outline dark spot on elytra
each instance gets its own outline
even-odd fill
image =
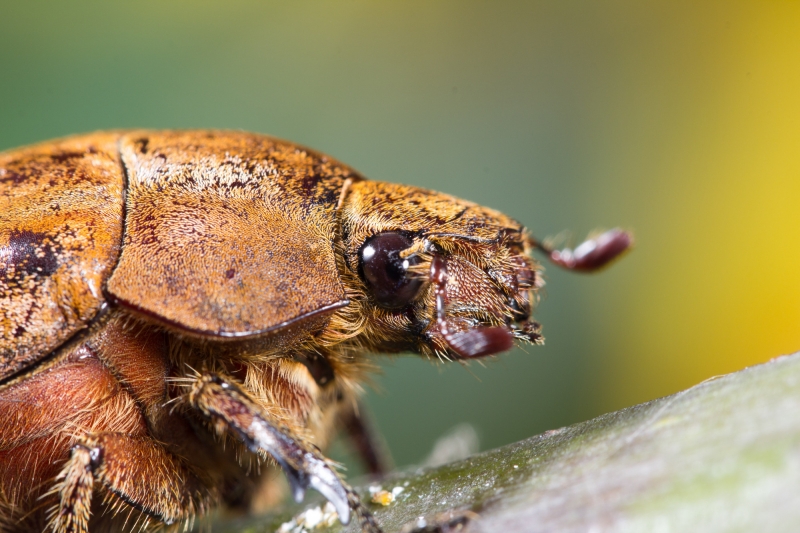
[[[236,272],[237,271],[233,268],[229,268],[231,269],[226,270],[225,275],[226,279],[231,279],[235,276]]]
[[[302,180],[301,185],[302,200],[305,207],[312,203],[313,198],[313,194],[318,185],[323,178],[322,174],[314,173],[305,176]]]
[[[149,139],[145,138],[141,139],[139,139],[134,142],[134,145],[137,151],[142,154],[146,154],[148,150],[149,143]]]
[[[6,170],[4,173],[0,174],[0,183],[9,182],[14,184],[18,184],[22,183],[27,180],[31,176],[11,171]]]
[[[54,162],[60,164],[76,159],[81,159],[85,157],[86,152],[68,151],[63,152],[50,155],[50,159]]]
[[[319,204],[331,206],[335,206],[338,201],[340,193],[340,189],[332,187],[326,187],[322,192],[316,199],[316,203]]]
[[[27,329],[21,324],[20,324],[13,330],[12,334],[14,338],[21,338],[27,331]]]
[[[30,325],[34,315],[42,307],[38,302],[34,302],[26,309],[25,315],[22,319],[12,320],[12,324],[16,323],[17,324],[11,332],[12,337],[18,339],[23,337],[30,332],[26,325]]]
[[[17,278],[22,273],[34,276],[51,276],[58,268],[58,255],[61,249],[51,239],[48,234],[23,230],[15,230],[10,233],[9,238],[10,260],[8,264],[13,265]]]

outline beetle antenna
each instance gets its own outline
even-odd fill
[[[568,270],[583,272],[592,272],[602,269],[618,258],[631,248],[633,243],[632,233],[616,228],[607,231],[595,237],[589,238],[573,249],[567,248],[558,250],[531,237],[527,238],[528,245],[544,253],[552,263]]]

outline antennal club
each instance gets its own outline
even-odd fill
[[[630,249],[634,240],[629,232],[616,228],[605,232],[596,237],[588,239],[573,249],[566,248],[559,250],[555,250],[533,239],[529,239],[530,244],[547,255],[550,261],[563,268],[574,271],[585,272],[592,272],[602,269]]]

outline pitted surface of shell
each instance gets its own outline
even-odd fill
[[[61,344],[88,323],[103,305],[102,287],[118,258],[122,232],[124,178],[116,147],[117,133],[91,135],[33,147],[0,155],[0,380],[15,373],[36,361]]]

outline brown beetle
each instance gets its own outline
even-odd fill
[[[257,465],[268,457],[282,467],[297,501],[312,486],[332,503],[345,524],[353,511],[366,531],[380,531],[373,518],[320,451],[338,427],[347,428],[372,471],[382,468],[355,407],[361,384],[370,367],[368,353],[412,351],[434,359],[467,359],[509,350],[515,340],[540,343],[539,326],[529,318],[542,280],[539,266],[527,255],[533,247],[543,249],[556,264],[575,270],[597,270],[630,246],[629,234],[614,229],[572,251],[554,251],[534,241],[520,224],[498,212],[448,196],[412,187],[368,181],[352,169],[322,154],[271,137],[237,132],[203,131],[137,131],[88,134],[0,154],[0,531],[45,530],[81,532],[184,522],[214,506],[254,507],[267,498]]]

